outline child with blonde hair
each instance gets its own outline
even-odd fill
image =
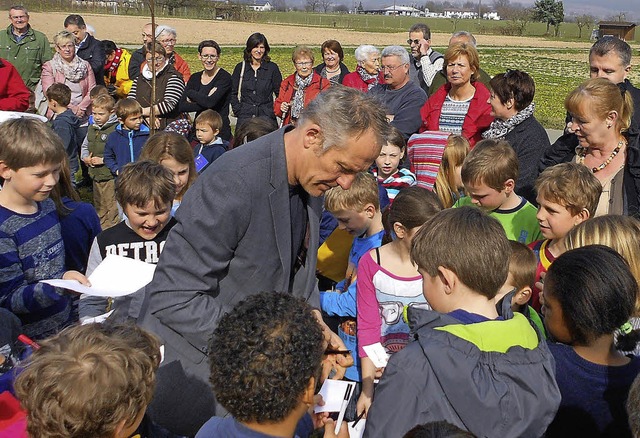
[[[461,136],[452,134],[448,138],[443,154],[441,163],[435,181],[434,190],[443,205],[444,208],[452,207],[464,194],[464,186],[462,182],[461,173],[462,166],[470,148],[468,140]]]
[[[358,414],[368,412],[373,399],[375,374],[379,371],[363,350],[364,346],[380,343],[390,355],[399,351],[409,342],[409,327],[402,317],[405,307],[417,307],[430,308],[422,293],[422,279],[415,265],[411,262],[410,255],[412,238],[424,223],[442,209],[440,202],[434,193],[420,187],[409,187],[401,190],[393,203],[385,212],[385,239],[388,243],[363,255],[358,268],[357,301],[357,323],[358,349],[362,370],[362,392],[357,403]],[[396,236],[392,241],[389,236]]]
[[[186,139],[182,136],[176,133],[163,131],[157,133],[150,137],[145,145],[139,160],[149,160],[160,164],[171,171],[173,175],[176,188],[176,196],[172,204],[171,215],[174,216],[186,192],[196,179],[197,175],[192,148]]]

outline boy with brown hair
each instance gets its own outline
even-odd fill
[[[125,220],[102,232],[95,238],[91,248],[87,265],[87,273],[89,277],[106,256],[112,254],[135,259],[146,263],[157,264],[170,230],[177,222],[171,216],[171,207],[176,192],[173,173],[160,164],[149,161],[139,161],[125,165],[116,183],[116,199],[123,209]],[[110,310],[113,299],[83,295],[80,300],[79,309],[81,319],[101,315]],[[123,301],[128,300],[134,301],[141,297],[136,293],[127,297],[118,298]]]
[[[341,317],[341,322],[338,332],[355,359],[355,365],[347,369],[345,375],[348,379],[359,382],[361,378],[357,349],[356,326],[356,288],[358,263],[362,255],[374,248],[380,247],[385,233],[382,221],[382,214],[380,210],[379,187],[376,178],[371,174],[363,172],[357,174],[350,188],[346,191],[339,186],[332,188],[325,193],[325,209],[334,215],[338,223],[338,228],[346,231],[354,237],[351,247],[348,264],[344,279],[336,285],[336,291],[320,291],[320,303],[322,311],[330,316]]]
[[[515,312],[520,312],[533,321],[540,332],[544,337],[546,332],[542,320],[537,312],[533,308],[528,305],[532,295],[538,262],[534,253],[529,247],[519,242],[513,241],[508,241],[511,248],[511,255],[509,261],[509,271],[507,279],[505,283],[494,299],[499,313],[503,315]]]
[[[194,153],[197,173],[202,173],[213,161],[221,156],[229,147],[229,143],[218,136],[223,125],[223,121],[219,113],[211,109],[207,109],[202,112],[196,117],[195,126],[196,137],[198,142],[195,146]]]
[[[79,137],[80,119],[68,107],[71,100],[71,90],[67,85],[60,83],[54,83],[47,89],[46,94],[49,109],[54,113],[51,124],[53,129],[61,138],[70,163],[71,179],[75,188],[75,175],[79,169],[78,154],[79,146],[82,140]]]
[[[529,245],[536,255],[538,262],[538,267],[536,273],[536,282],[540,281],[543,273],[547,271],[553,261],[566,251],[564,238],[570,229],[595,215],[596,210],[602,190],[602,185],[590,169],[581,164],[569,162],[549,167],[542,172],[536,181],[535,186],[539,206],[537,216],[542,236],[544,238]],[[536,287],[533,293],[531,304],[536,311],[540,311],[541,307],[539,296],[541,291]]]
[[[120,123],[116,126],[115,131],[110,134],[107,138],[104,151],[104,163],[114,176],[117,176],[123,167],[128,163],[136,161],[140,155],[143,145],[147,141],[150,134],[149,128],[143,124],[142,106],[136,100],[129,98],[119,100],[115,106],[115,112]]]
[[[81,158],[88,167],[89,174],[93,182],[93,200],[103,231],[115,225],[120,221],[118,209],[115,197],[115,180],[110,170],[104,165],[104,153],[107,137],[115,131],[118,120],[114,112],[115,100],[110,95],[101,94],[92,99],[92,122],[89,127],[81,149]]]
[[[26,335],[38,339],[48,336],[77,321],[77,309],[71,294],[61,289],[39,281],[57,278],[74,279],[88,285],[87,277],[76,271],[65,271],[64,250],[59,220],[54,202],[48,198],[59,178],[62,162],[67,159],[61,140],[51,129],[42,122],[29,118],[21,118],[0,123],[0,177],[4,180],[0,194],[0,305],[19,317]]]
[[[541,235],[537,220],[535,207],[524,198],[517,194],[515,184],[519,174],[518,159],[515,152],[508,142],[501,140],[486,139],[478,142],[465,159],[461,171],[462,181],[468,195],[457,201],[454,207],[458,207],[472,204],[478,206],[500,222],[505,230],[508,239],[517,241],[527,244],[540,239]]]
[[[24,369],[16,380],[15,387],[17,395],[27,413],[27,430],[31,437],[62,437],[129,438],[136,430],[152,397],[155,387],[155,374],[160,362],[159,342],[153,335],[134,325],[87,324],[68,328],[57,335],[40,343],[40,348],[33,353]]]
[[[441,211],[424,224],[413,239],[411,256],[423,278],[423,294],[434,310],[409,307],[406,315],[415,338],[403,350],[392,355],[376,390],[375,397],[368,415],[364,437],[401,436],[416,424],[445,420],[478,436],[541,437],[553,419],[560,402],[560,394],[554,376],[554,364],[546,343],[523,315],[518,313],[500,318],[494,303],[494,297],[507,278],[510,249],[504,230],[498,222],[478,208],[463,207]]]

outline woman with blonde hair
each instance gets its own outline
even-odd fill
[[[574,152],[569,151],[556,162],[576,161],[588,167],[602,184],[603,190],[596,212],[596,216],[615,214],[636,215],[640,210],[640,149],[637,138],[628,134],[633,108],[633,103],[630,93],[621,89],[610,81],[602,78],[594,78],[583,82],[566,97],[565,106],[571,117],[569,127],[577,136],[579,145]]]
[[[450,135],[448,139],[442,156],[442,160],[437,174],[434,189],[444,208],[452,207],[455,202],[463,195],[464,189],[461,178],[461,170],[463,162],[470,150],[470,146],[467,139],[458,135]]]
[[[570,230],[565,239],[565,247],[569,250],[589,245],[605,245],[615,250],[626,260],[635,279],[640,285],[640,220],[630,216],[614,215],[606,215],[587,220]],[[640,348],[634,346],[640,338],[640,293],[636,298],[635,310],[629,322],[616,333],[618,349],[625,351],[630,350],[637,356],[640,352]]]
[[[472,45],[465,43],[458,43],[450,46],[445,53],[444,66],[448,82],[437,90],[426,102],[420,111],[422,122],[419,132],[432,131],[442,131],[464,136],[469,140],[471,146],[482,139],[481,135],[490,125],[493,120],[491,113],[492,108],[488,101],[490,97],[490,93],[486,86],[479,81],[479,56],[477,50]]]

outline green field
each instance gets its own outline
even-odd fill
[[[559,129],[564,127],[565,110],[563,104],[565,96],[588,76],[587,50],[519,49],[512,48],[498,49],[481,48],[481,67],[492,75],[502,72],[509,68],[513,69],[518,68],[531,74],[536,83],[536,117],[547,129]],[[273,61],[279,65],[284,77],[292,73],[294,69],[291,60],[292,47],[273,47],[270,54]],[[236,64],[242,60],[242,47],[224,48],[219,64],[223,68],[231,73]],[[201,70],[201,64],[197,58],[197,50],[191,47],[181,47],[176,50],[187,60],[193,72]],[[353,54],[354,48],[345,48],[345,63],[352,72],[356,64]],[[630,80],[636,84],[640,84],[640,72],[632,70]],[[319,48],[316,52],[316,63],[319,63]]]

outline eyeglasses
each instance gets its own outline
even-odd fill
[[[213,55],[207,54],[209,55],[201,55],[199,56],[203,59],[209,59],[214,60],[219,58],[219,55]]]
[[[383,71],[387,71],[392,72],[405,65],[407,64],[401,64],[399,65],[394,67],[388,66],[381,66],[381,70]]]
[[[151,61],[155,61],[155,63],[159,63],[165,60],[165,58],[160,56],[152,58],[148,58],[146,59],[147,63],[150,63]]]
[[[171,39],[160,40],[160,43],[166,45],[175,45],[177,39],[173,38]]]
[[[295,65],[299,67],[307,66],[308,65],[312,65],[312,62],[310,61],[306,61],[304,62],[295,62]]]
[[[420,40],[418,39],[408,39],[407,42],[409,45],[414,44],[418,45],[420,42]]]

